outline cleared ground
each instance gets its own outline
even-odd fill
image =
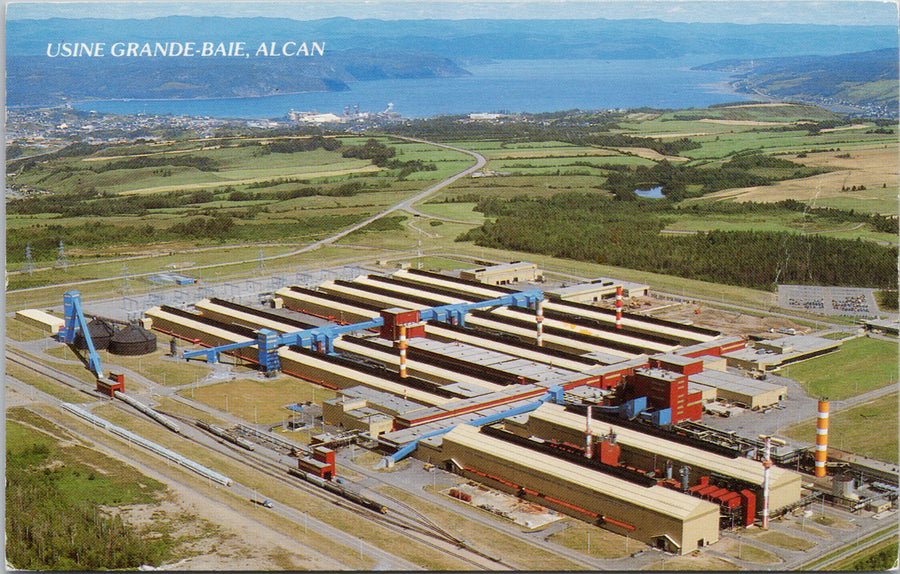
[[[846,410],[836,410],[837,404],[832,402],[829,429],[829,444],[839,449],[888,462],[898,463],[898,394],[894,392],[884,397]],[[815,421],[811,420],[787,429],[787,436],[810,443],[814,443],[816,434]]]
[[[883,214],[897,214],[898,173],[897,164],[898,144],[856,146],[836,151],[808,153],[806,157],[798,158],[796,154],[782,157],[811,166],[827,167],[835,170],[828,173],[802,179],[782,181],[770,186],[742,188],[721,191],[706,197],[723,200],[769,202],[791,199],[808,202],[812,207],[831,207]],[[866,190],[858,190],[862,184]]]
[[[247,421],[261,423],[279,423],[291,416],[291,411],[286,409],[286,405],[313,400],[319,402],[335,397],[335,392],[293,377],[283,375],[272,379],[256,380],[243,378],[236,380],[204,386],[195,389],[191,388],[181,390],[179,394],[207,404],[217,409],[231,413]]]
[[[809,396],[827,396],[834,401],[898,382],[898,348],[896,343],[872,338],[862,337],[845,341],[838,351],[788,366],[783,369],[784,374],[800,382]]]

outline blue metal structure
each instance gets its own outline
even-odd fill
[[[94,346],[81,305],[80,292],[74,290],[64,293],[64,316],[65,324],[60,330],[58,337],[63,342],[67,344],[74,343],[76,333],[80,329],[87,345],[88,353],[88,368],[93,371],[98,379],[103,378],[102,368],[100,358]]]
[[[463,327],[465,326],[465,316],[469,311],[480,308],[499,306],[509,306],[532,307],[539,301],[543,300],[542,290],[537,289],[513,293],[489,300],[466,303],[458,303],[423,309],[419,311],[420,320],[425,321],[433,320],[450,323]]]
[[[346,325],[332,324],[290,333],[279,334],[267,329],[260,329],[257,333],[257,340],[219,346],[183,353],[186,359],[205,355],[207,362],[214,363],[218,361],[218,355],[222,352],[254,346],[259,348],[258,361],[268,373],[278,369],[277,348],[281,346],[297,345],[314,350],[318,349],[330,354],[334,353],[333,343],[341,334],[384,326],[384,320],[381,316],[367,321]],[[474,309],[498,306],[513,306],[534,307],[543,297],[541,290],[531,290],[508,294],[494,299],[476,302],[451,304],[418,310],[419,321],[437,320],[465,327],[465,314]]]
[[[562,403],[563,397],[563,388],[557,385],[549,388],[547,393],[541,396],[537,401],[516,407],[464,423],[473,426],[483,426],[505,418],[532,411],[549,401]],[[408,443],[391,455],[385,457],[381,463],[390,466],[413,452],[421,440],[449,432],[457,425],[453,425],[448,427],[436,430],[426,434]]]

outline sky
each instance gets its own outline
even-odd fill
[[[609,19],[652,18],[673,22],[726,22],[742,24],[773,23],[802,24],[873,25],[897,24],[898,10],[896,1],[869,0],[861,1],[821,0],[817,1],[769,0],[665,0],[651,1],[593,0],[534,0],[516,1],[498,0],[473,2],[436,0],[350,1],[265,1],[235,2],[219,0],[210,2],[121,2],[109,1],[87,2],[7,2],[6,19],[83,18],[148,18],[175,15],[241,17],[269,16],[307,20],[335,17],[374,18],[385,20],[410,19],[451,19],[484,18],[492,19],[603,18]]]

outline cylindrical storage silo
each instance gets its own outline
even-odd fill
[[[115,333],[110,340],[108,349],[110,353],[121,355],[141,355],[151,353],[155,351],[157,347],[157,340],[156,335],[138,326],[130,325]]]
[[[111,338],[115,331],[114,327],[104,320],[99,318],[94,318],[87,324],[88,330],[95,349],[98,350],[107,349],[110,343]],[[87,343],[81,331],[77,332],[74,341],[75,347],[79,349],[87,349]]]
[[[851,498],[854,493],[854,478],[852,474],[848,473],[844,473],[833,477],[833,495],[845,498]]]

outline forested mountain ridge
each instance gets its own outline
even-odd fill
[[[82,19],[11,20],[6,23],[8,105],[52,105],[72,100],[103,99],[179,99],[263,96],[297,92],[346,90],[352,82],[396,78],[423,78],[466,75],[465,65],[505,59],[564,59],[649,60],[693,56],[705,58],[752,58],[799,55],[811,49],[822,55],[897,46],[896,26],[871,26],[692,24],[652,20],[383,20],[337,18],[305,21],[282,18],[234,18],[176,16],[144,20]],[[226,44],[244,42],[247,57],[109,57],[110,46],[118,42],[131,42],[139,45],[172,42]],[[106,45],[106,57],[50,57],[62,42]],[[323,48],[323,55],[257,56],[262,44],[276,48],[306,43],[311,51],[313,41]]]

